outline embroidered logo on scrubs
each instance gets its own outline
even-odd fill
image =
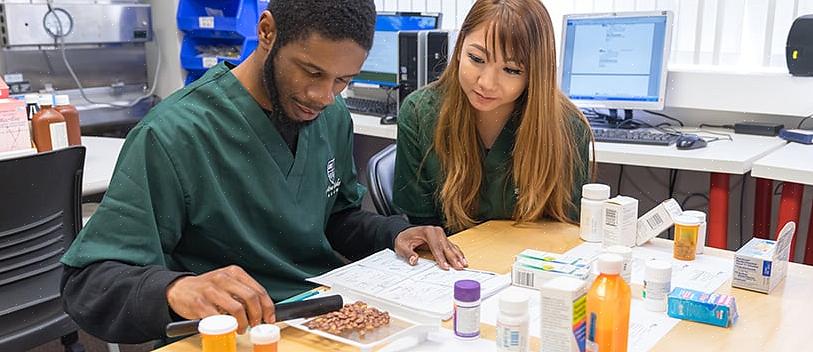
[[[336,179],[335,168],[335,158],[331,158],[326,165],[326,170],[327,178],[330,184],[327,186],[326,193],[328,198],[332,197],[337,194],[339,188],[341,184],[341,179]]]
[[[335,172],[335,158],[334,158],[330,160],[329,160],[326,167],[327,171],[327,175],[328,179],[331,184],[335,184],[336,183]]]

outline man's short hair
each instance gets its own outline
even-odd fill
[[[278,30],[278,47],[282,47],[293,41],[303,40],[313,33],[317,33],[326,38],[334,40],[352,40],[366,50],[369,51],[372,46],[375,27],[376,15],[374,0],[271,0],[267,8],[272,14]]]

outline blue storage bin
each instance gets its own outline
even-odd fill
[[[178,5],[177,20],[179,30],[184,32],[180,58],[182,67],[187,70],[186,85],[199,78],[211,67],[223,61],[239,64],[249,56],[257,47],[256,29],[260,14],[268,7],[268,1],[262,0],[181,0]],[[234,57],[202,54],[197,49],[202,46],[235,46],[240,48],[234,52]]]
[[[260,1],[218,0],[181,0],[179,4],[177,16],[178,28],[188,35],[200,37],[235,38],[256,36],[256,27],[259,16],[265,8],[260,6],[267,6],[267,2]]]
[[[235,64],[239,64],[249,56],[257,47],[257,38],[235,39],[211,38],[202,38],[188,37],[183,40],[181,51],[181,65],[184,69],[191,70],[205,70],[221,62],[228,61]],[[236,52],[240,54],[235,57],[230,57],[213,55],[199,52],[199,48],[208,46],[234,46],[238,48]]]
[[[203,76],[206,72],[206,70],[187,70],[187,74],[184,85],[187,85],[195,81]]]

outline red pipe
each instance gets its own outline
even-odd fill
[[[800,213],[804,187],[803,185],[789,182],[785,182],[782,187],[782,194],[781,198],[776,232],[774,238],[778,237],[778,232],[783,228],[786,223],[792,221],[797,224],[797,229],[800,228],[799,223]],[[791,243],[790,254],[791,259],[794,259],[795,247],[799,231],[797,231]]]
[[[808,228],[808,233],[806,243],[806,248],[804,260],[804,264],[813,265],[813,208],[811,208],[811,214],[809,223]]]
[[[727,249],[728,226],[729,190],[730,177],[728,174],[716,173],[711,173],[710,178],[710,191],[708,229],[707,245],[716,248]]]
[[[756,178],[756,182],[754,208],[754,216],[753,233],[755,237],[766,239],[770,237],[771,214],[772,208],[772,187],[773,185],[772,180],[759,178]]]

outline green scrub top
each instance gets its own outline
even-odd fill
[[[172,95],[156,107],[130,132],[120,155],[108,190],[99,208],[62,259],[67,266],[82,267],[97,261],[113,260],[135,265],[162,265],[172,270],[202,273],[234,264],[242,267],[264,286],[274,300],[281,300],[312,287],[305,279],[340,266],[343,262],[331,247],[325,235],[325,226],[331,214],[360,205],[365,189],[358,182],[352,154],[353,122],[341,97],[318,118],[300,130],[295,157],[267,115],[223,63],[208,71],[203,78]]]
[[[443,182],[440,163],[433,147],[435,128],[442,101],[442,96],[438,89],[430,86],[417,91],[406,98],[399,111],[397,147],[393,201],[397,209],[408,216],[411,221],[419,223],[432,223],[434,219],[443,221],[443,213],[438,195]],[[474,218],[479,221],[499,219],[511,219],[517,199],[516,189],[512,177],[512,153],[515,141],[515,134],[520,123],[519,116],[515,115],[509,119],[490,150],[486,150],[481,144],[482,165],[484,178],[480,191],[478,212]],[[577,155],[582,159],[582,167],[576,163],[575,180],[572,191],[572,199],[574,206],[570,212],[570,218],[575,221],[578,219],[582,185],[588,182],[588,164],[590,136],[586,125],[577,117],[572,117],[570,121],[578,149]]]

